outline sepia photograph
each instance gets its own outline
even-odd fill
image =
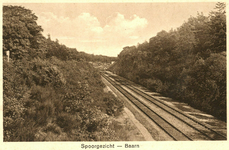
[[[46,3],[38,1],[34,3],[2,3],[2,71],[3,143],[22,143],[45,142],[57,144],[69,142],[78,144],[75,148],[67,148],[65,149],[147,149],[146,144],[152,149],[156,149],[156,143],[160,143],[160,149],[167,144],[163,142],[171,142],[178,146],[181,143],[191,141],[200,142],[209,142],[208,148],[215,142],[222,142],[224,146],[227,141],[227,90],[226,31],[226,2],[119,2],[58,2]]]

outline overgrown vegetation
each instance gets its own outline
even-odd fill
[[[110,67],[110,70],[118,74],[135,82],[145,86],[150,89],[180,101],[186,102],[194,107],[211,114],[222,120],[226,121],[226,20],[225,3],[217,3],[214,11],[211,12],[208,17],[198,13],[197,17],[191,17],[177,29],[168,32],[164,31],[159,32],[156,36],[151,38],[150,40],[136,46],[129,46],[125,47],[118,57],[118,61],[114,65]]]
[[[113,130],[109,128],[111,123],[110,116],[116,116],[123,110],[123,103],[114,97],[112,94],[103,92],[104,85],[98,71],[91,66],[75,49],[68,48],[65,45],[59,44],[58,40],[52,41],[49,35],[47,39],[41,34],[42,28],[36,24],[37,17],[31,11],[19,6],[3,6],[3,98],[3,111],[4,141],[74,141],[78,140],[89,141],[95,141],[100,140],[105,141],[114,140],[118,140],[118,137]],[[10,61],[8,62],[6,51],[10,51]],[[111,61],[114,59],[106,57],[106,61]],[[101,58],[94,58],[97,62]]]

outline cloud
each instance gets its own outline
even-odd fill
[[[43,27],[44,31],[44,35],[50,34],[53,41],[56,37],[62,43],[68,46],[74,47],[81,51],[85,51],[89,53],[92,52],[96,54],[96,52],[101,53],[106,47],[106,50],[112,50],[113,53],[115,53],[114,49],[118,49],[118,46],[121,51],[123,46],[129,45],[131,40],[135,40],[141,37],[140,32],[146,28],[149,22],[144,18],[140,18],[139,16],[135,15],[129,18],[125,18],[125,16],[117,12],[107,18],[107,21],[104,27],[102,27],[98,19],[94,16],[89,13],[82,13],[74,18],[65,17],[61,16],[57,16],[51,12],[42,12],[38,17],[38,23]]]
[[[113,32],[125,34],[131,34],[144,28],[148,25],[148,21],[144,18],[140,18],[139,16],[135,15],[133,15],[130,19],[126,19],[123,14],[118,13],[116,13],[112,16],[108,17],[107,22],[107,24],[104,28],[105,31],[108,32]]]
[[[78,27],[83,27],[85,31],[86,30],[87,30],[98,33],[102,32],[104,30],[100,27],[100,23],[97,18],[88,13],[83,13],[75,19],[75,24],[82,24]]]
[[[88,36],[92,34],[98,34],[102,32],[103,30],[100,26],[100,24],[97,18],[93,16],[92,16],[88,13],[82,13],[78,16],[75,18],[71,19],[67,17],[57,16],[55,15],[51,12],[43,12],[39,17],[38,23],[41,24],[44,29],[45,32],[52,32],[49,34],[56,36],[66,36],[76,36],[80,34],[83,35]]]

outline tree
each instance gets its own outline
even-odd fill
[[[43,39],[43,37],[41,34],[42,28],[36,24],[37,17],[31,12],[33,11],[24,8],[20,6],[4,6],[3,9],[3,51],[10,51],[11,53],[11,58],[16,59],[20,59],[24,57],[29,55],[28,51],[34,51],[39,48],[39,46]]]
[[[208,24],[209,28],[209,35],[211,39],[210,39],[209,43],[211,43],[211,50],[214,52],[221,53],[219,52],[226,51],[226,10],[225,12],[226,5],[227,4],[218,2],[215,7],[216,11],[212,11],[210,14],[210,20]]]
[[[114,72],[133,81],[141,84],[152,90],[159,92],[177,100],[184,101],[191,105],[204,111],[210,113],[223,120],[226,120],[226,18],[225,3],[217,3],[216,6],[215,11],[211,12],[209,16],[204,16],[203,13],[198,13],[196,17],[191,17],[177,29],[167,32],[163,30],[149,40],[149,43],[145,42],[133,48],[126,46],[118,56],[118,60],[111,68]]]

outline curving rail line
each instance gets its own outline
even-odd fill
[[[171,137],[175,140],[184,140],[182,141],[188,140],[192,140],[181,131],[177,128],[164,119],[158,114],[152,110],[147,106],[141,102],[136,98],[125,90],[118,84],[117,84],[113,81],[107,77],[103,75],[102,76],[110,83],[120,92],[126,97],[139,109],[154,122],[164,131]]]
[[[204,139],[213,140],[225,140],[227,139],[225,135],[223,135],[204,125],[194,119],[175,109],[170,106],[169,106],[157,99],[149,95],[129,84],[127,84],[126,87],[138,95],[139,95],[164,111],[181,121],[201,134],[207,138]],[[138,108],[152,120],[163,130],[175,140],[194,140],[196,139],[191,136],[189,136],[173,125],[168,121],[162,117],[146,105],[120,86],[121,85],[114,82],[115,78],[118,78],[117,76],[112,78],[114,79],[112,80],[103,74],[101,75],[125,96]],[[122,79],[121,81],[122,83],[124,79]],[[120,78],[119,76],[119,81],[120,83]]]

